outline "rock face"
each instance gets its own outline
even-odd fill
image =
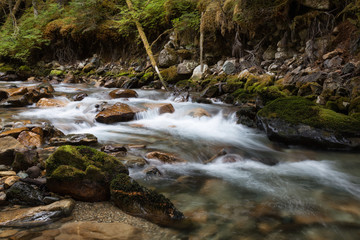
[[[122,163],[117,159],[107,154],[85,146],[71,146],[68,145],[59,147],[46,161],[47,181],[47,186],[50,191],[71,196],[75,199],[83,201],[101,201],[108,200],[110,196],[109,188],[110,182],[117,174],[122,173],[128,174],[128,171]]]
[[[119,174],[111,183],[111,197],[117,207],[130,214],[135,216],[144,218],[161,226],[182,227],[184,223],[184,215],[179,211],[175,207],[166,197],[153,191],[141,186],[135,181],[125,174]]]
[[[98,113],[95,118],[97,122],[105,123],[110,124],[108,123],[121,122],[125,122],[130,121],[134,119],[136,113],[129,105],[122,103],[117,103],[113,105]]]
[[[264,129],[270,140],[280,141],[289,144],[305,145],[311,147],[319,147],[333,149],[351,149],[356,150],[360,149],[360,121],[354,118],[326,109],[320,107],[308,100],[297,97],[291,97],[276,100],[265,106],[262,110],[258,112],[257,119],[259,123]]]
[[[31,206],[45,205],[44,204],[43,200],[45,196],[43,192],[36,188],[31,185],[21,182],[17,182],[11,186],[6,193],[7,195],[7,200],[12,203],[15,204]]]
[[[109,93],[110,97],[113,98],[134,98],[138,97],[138,95],[136,91],[129,89],[116,89],[118,90],[114,90]]]
[[[9,211],[0,212],[0,226],[5,227],[32,227],[44,225],[50,223],[59,219],[63,217],[66,217],[70,215],[74,207],[75,203],[73,200],[63,200],[50,204],[50,205],[31,208],[26,208]]]
[[[67,134],[69,135],[56,137],[50,139],[50,144],[54,146],[69,145],[86,145],[86,146],[95,144],[98,142],[97,137],[91,134]]]
[[[10,165],[13,163],[15,156],[15,152],[20,151],[26,147],[23,145],[13,137],[8,136],[6,137],[0,138],[0,165]]]

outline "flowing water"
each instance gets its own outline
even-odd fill
[[[222,103],[204,104],[181,102],[167,93],[151,90],[137,90],[139,97],[130,99],[110,99],[108,93],[114,89],[96,88],[85,85],[61,85],[54,85],[57,98],[70,101],[66,107],[58,108],[38,109],[35,105],[25,108],[1,110],[0,116],[2,123],[25,120],[50,122],[66,134],[75,133],[90,133],[95,135],[101,144],[137,144],[146,145],[146,149],[130,149],[130,154],[144,157],[147,152],[154,150],[173,153],[186,160],[186,163],[164,164],[153,160],[148,163],[156,166],[163,175],[150,177],[142,171],[148,166],[130,168],[130,175],[147,187],[155,188],[173,201],[177,208],[196,221],[199,227],[191,232],[178,232],[179,237],[194,236],[200,239],[359,239],[360,233],[360,158],[358,153],[319,151],[290,147],[283,147],[269,141],[262,132],[237,124],[235,114],[236,108]],[[111,104],[121,101],[131,106],[143,109],[145,103],[171,103],[175,109],[174,114],[160,114],[155,110],[137,113],[136,120],[126,123],[104,124],[95,122],[96,108],[104,103]],[[194,108],[204,108],[212,117],[193,118],[187,114]],[[71,96],[85,91],[89,96],[79,102],[71,102]],[[208,164],[203,163],[221,150],[225,149],[227,154]],[[277,165],[271,166],[261,163],[279,161]],[[3,88],[15,83],[1,83]]]

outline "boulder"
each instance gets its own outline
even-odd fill
[[[191,77],[191,79],[201,79],[204,73],[209,69],[208,65],[204,64],[203,66],[203,70],[201,72],[201,65],[200,65],[195,68]]]
[[[28,89],[25,87],[21,87],[19,88],[12,88],[4,90],[7,91],[10,97],[13,96],[23,95],[28,92]]]
[[[190,76],[193,72],[193,71],[198,65],[199,64],[195,61],[191,60],[185,60],[177,66],[177,73],[181,75],[188,75]]]
[[[57,99],[41,98],[36,104],[36,106],[41,108],[54,107],[64,107],[69,103],[63,100]]]
[[[30,130],[26,127],[22,127],[20,128],[16,128],[2,132],[0,133],[0,137],[10,136],[16,138],[18,137],[20,133],[24,131],[27,131]]]
[[[33,227],[45,225],[57,220],[63,217],[66,217],[70,215],[76,203],[72,200],[62,200],[49,205],[37,207],[29,208],[25,208],[7,211],[0,212],[0,226],[5,227]]]
[[[98,142],[97,137],[92,134],[68,134],[68,135],[51,138],[49,142],[50,142],[50,144],[54,146],[69,145],[86,145],[86,146],[95,144]]]
[[[26,183],[22,182],[16,182],[7,190],[6,194],[7,196],[7,200],[11,203],[21,205],[33,206],[44,205],[44,204],[43,200],[45,196],[44,192],[40,191],[38,188]]]
[[[113,105],[100,112],[96,115],[95,120],[98,122],[105,123],[110,124],[108,123],[121,122],[125,122],[129,121],[134,120],[136,112],[136,111],[129,106],[129,105],[122,103],[117,103]]]
[[[117,207],[129,214],[138,217],[144,218],[161,226],[184,227],[185,221],[184,215],[178,210],[175,207],[166,197],[154,191],[141,186],[134,180],[125,174],[119,174],[111,183],[111,197]]]
[[[176,112],[172,104],[168,103],[145,103],[144,106],[145,107],[149,109],[158,109],[159,114],[172,113]]]
[[[27,147],[40,147],[43,143],[43,139],[39,134],[32,132],[28,131],[24,131],[20,133],[17,139],[20,143]]]
[[[23,107],[28,105],[29,103],[27,99],[24,95],[15,95],[17,96],[12,96],[6,99],[1,105],[1,106],[6,107]]]
[[[171,49],[163,49],[160,53],[158,59],[159,67],[169,67],[173,65],[177,64],[178,58],[178,57],[175,51]]]
[[[25,146],[23,145],[18,141],[14,138],[9,136],[5,136],[7,137],[0,138],[0,164],[9,165],[11,165],[13,162],[15,158],[15,153],[24,149],[25,149]]]
[[[360,121],[347,115],[341,114],[328,109],[323,108],[308,100],[298,97],[290,97],[278,99],[270,103],[257,113],[257,118],[258,122],[263,128],[270,139],[288,144],[292,144],[303,145],[311,147],[319,147],[329,149],[343,149],[360,150]]]
[[[154,166],[151,166],[142,171],[147,175],[145,176],[151,176],[149,177],[154,176],[162,176],[162,174],[159,169]]]
[[[110,97],[113,98],[134,98],[138,97],[138,95],[136,91],[129,89],[116,89],[118,90],[114,90],[109,93]]]
[[[26,174],[28,174],[28,177],[32,179],[33,179],[37,178],[41,176],[41,171],[40,167],[36,166],[31,166],[33,167],[29,167],[26,171]]]
[[[237,124],[242,124],[249,127],[256,127],[256,117],[257,109],[255,104],[251,103],[245,103],[240,106],[238,112],[237,110],[236,114],[238,118]]]
[[[146,158],[151,159],[155,159],[160,161],[164,163],[171,163],[169,164],[177,163],[186,162],[186,160],[179,158],[173,154],[166,153],[162,152],[154,151],[155,152],[150,152],[146,154]]]
[[[117,159],[107,154],[85,146],[73,146],[67,145],[59,147],[46,161],[47,186],[50,191],[57,193],[71,196],[75,199],[83,201],[104,201],[109,199],[110,195],[109,187],[111,179],[114,179],[117,174],[122,173],[128,174],[128,171],[122,163]]]
[[[227,74],[229,75],[234,73],[236,70],[236,65],[235,67],[236,60],[229,60],[225,61],[225,62],[222,67],[222,71]]]

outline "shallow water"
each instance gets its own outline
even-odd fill
[[[1,109],[0,117],[2,124],[23,120],[40,121],[48,121],[65,133],[92,133],[98,138],[100,143],[139,144],[146,144],[146,149],[131,150],[129,153],[144,157],[149,150],[158,150],[176,154],[188,162],[177,164],[162,164],[157,161],[149,161],[150,165],[154,165],[164,174],[160,177],[150,177],[143,173],[144,168],[130,168],[130,175],[146,186],[154,188],[169,197],[181,211],[198,223],[198,228],[192,232],[179,232],[178,237],[191,236],[200,239],[357,239],[360,234],[360,159],[358,154],[352,153],[317,151],[292,147],[287,149],[270,142],[262,132],[237,124],[233,106],[219,103],[209,105],[186,102],[177,102],[175,98],[164,92],[148,90],[136,90],[140,96],[135,99],[110,99],[108,93],[114,89],[95,88],[84,85],[71,85],[61,84],[55,85],[56,97],[67,100],[77,93],[86,92],[89,96],[79,102],[71,102],[64,108],[39,109],[35,106],[30,106],[25,109]],[[159,115],[155,110],[140,112],[135,120],[127,123],[103,124],[95,122],[96,106],[105,103],[112,104],[120,101],[143,110],[145,103],[172,103],[175,109],[175,113]],[[236,159],[235,163],[223,163],[223,157],[217,158],[212,164],[202,164],[222,149],[226,149],[226,158]],[[192,118],[187,112],[195,108],[202,108],[211,113],[211,117]],[[276,160],[280,163],[273,166],[264,165],[261,161]],[[7,86],[21,83],[0,83],[0,87]]]

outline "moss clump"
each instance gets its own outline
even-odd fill
[[[185,79],[182,76],[177,73],[177,68],[176,66],[172,66],[168,68],[161,71],[161,74],[165,81],[169,83],[175,83],[179,81]]]
[[[19,71],[22,71],[27,72],[31,71],[31,68],[30,67],[26,65],[23,65],[19,67]]]
[[[349,135],[359,134],[360,125],[360,121],[352,117],[343,114],[337,113],[331,110],[323,108],[308,100],[300,97],[289,97],[277,99],[271,102],[258,112],[259,116],[267,118],[278,118],[286,121],[292,124],[303,124],[320,129],[322,129],[342,134]]]
[[[141,86],[149,84],[154,80],[154,73],[152,72],[148,72],[144,74],[143,74],[140,79],[139,82],[139,83]]]
[[[84,146],[74,146],[66,145],[58,148],[46,161],[47,176],[60,179],[65,178],[85,177],[94,180],[102,178],[103,179],[112,179],[120,172],[128,174],[128,171],[122,163],[116,158],[92,148]]]
[[[354,99],[350,102],[349,111],[351,113],[360,113],[360,96]]]
[[[4,73],[9,72],[14,72],[15,70],[12,66],[3,64],[1,62],[0,67],[0,72],[6,72]]]
[[[60,76],[64,74],[64,71],[58,70],[54,70],[56,69],[52,70],[51,69],[50,75],[55,76]]]
[[[262,88],[273,85],[274,81],[274,77],[266,74],[260,76],[256,76],[252,74],[248,74],[246,78],[246,82],[244,87],[247,91],[252,92],[257,92],[261,90]]]
[[[270,87],[265,87],[260,89],[257,93],[260,97],[263,102],[263,104],[267,104],[267,103],[279,98],[284,98],[288,96],[287,94],[282,91],[281,91],[275,86],[268,86]]]

